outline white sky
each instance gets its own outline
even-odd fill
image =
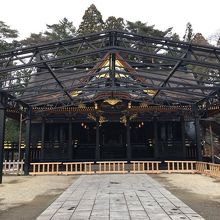
[[[150,25],[155,24],[155,27],[163,30],[169,27],[174,27],[173,31],[178,33],[181,38],[184,34],[187,21],[190,21],[193,26],[194,32],[201,32],[206,38],[220,29],[220,0],[138,0],[61,0],[0,0],[1,4],[1,10],[0,19],[13,28],[18,30],[22,38],[29,36],[31,32],[33,33],[37,33],[46,29],[46,24],[51,24],[58,23],[59,20],[65,17],[72,21],[77,28],[86,9],[93,3],[94,3],[105,19],[109,16],[123,17],[125,20],[134,21],[141,20],[142,22],[146,22]]]

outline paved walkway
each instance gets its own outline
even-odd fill
[[[104,220],[108,219],[112,220],[116,220],[135,219],[133,220],[146,219],[162,220],[171,219],[184,219],[201,220],[203,218],[149,176],[144,174],[116,174],[114,175],[92,175],[82,176],[78,179],[55,201],[36,219],[39,220],[68,220],[84,220],[88,219],[95,220]]]

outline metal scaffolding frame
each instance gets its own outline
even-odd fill
[[[218,104],[220,87],[220,48],[209,46],[199,45],[178,41],[174,41],[167,38],[162,38],[148,37],[121,31],[107,31],[105,32],[92,34],[75,38],[20,48],[0,53],[0,94],[7,95],[9,105],[16,106],[19,104],[25,107],[48,107],[55,108],[69,106],[76,106],[80,103],[86,103],[96,101],[104,94],[109,94],[109,97],[123,97],[126,95],[128,100],[139,102],[146,102],[153,105],[199,105],[205,109],[206,104]],[[102,66],[104,62],[108,62],[108,67]],[[73,97],[72,92],[79,93]],[[102,77],[104,74],[109,74],[108,77]],[[16,85],[16,81],[21,82]]]
[[[95,103],[109,98],[123,100],[136,103],[144,102],[153,109],[161,106],[165,108],[176,107],[177,112],[187,109],[192,113],[195,123],[198,159],[201,160],[201,151],[199,119],[201,113],[205,114],[209,108],[219,106],[220,96],[220,48],[202,45],[198,45],[180,41],[175,41],[168,38],[160,38],[143,36],[132,33],[112,30],[64,40],[24,47],[0,53],[0,179],[0,184],[2,180],[1,174],[3,155],[5,114],[6,110],[11,108],[17,111],[25,111],[26,123],[26,134],[25,141],[26,145],[25,174],[29,171],[31,124],[32,115],[51,108],[54,112],[61,108],[66,109],[76,106],[82,103],[87,104],[95,109]],[[99,160],[99,131],[97,128],[96,153],[96,159]],[[129,146],[130,145],[129,122],[126,131]],[[154,130],[157,129],[156,116],[153,112]],[[99,129],[99,117],[95,114],[96,125]],[[69,120],[69,133],[71,129],[71,114]],[[128,161],[132,153],[128,150]],[[71,138],[68,143],[71,145]]]

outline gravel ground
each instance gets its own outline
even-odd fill
[[[78,178],[77,176],[16,176],[3,176],[3,184],[0,185],[0,219],[23,219],[21,220],[28,219],[26,220],[34,219],[52,202],[56,199],[58,195],[62,193],[74,180]]]
[[[166,188],[183,201],[189,206],[206,219],[209,220],[220,220],[220,180],[215,179],[207,176],[194,174],[160,174],[158,175],[150,175],[159,182]]]

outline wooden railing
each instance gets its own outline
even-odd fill
[[[65,167],[65,171],[61,172],[66,175],[75,174],[91,174],[95,172],[93,171],[92,170],[92,165],[95,163],[91,162],[66,162],[68,163],[63,163],[63,164]]]
[[[31,164],[33,167],[33,171],[29,173],[31,174],[29,175],[42,175],[53,174],[57,174],[55,175],[61,174],[61,172],[60,167],[62,163],[60,162],[49,162],[47,163],[31,163]]]
[[[24,166],[24,161],[22,160],[23,161],[16,160],[18,161],[13,160],[15,161],[10,161],[10,160],[8,161],[4,161],[3,164],[3,174],[11,174],[22,175],[24,172],[23,168]]]
[[[167,168],[160,166],[161,162],[159,161],[133,161],[129,164],[124,161],[104,161],[95,163],[91,162],[69,162],[63,163],[59,162],[49,163],[31,163],[32,167],[32,172],[30,172],[30,175],[61,174],[69,175],[74,174],[91,174],[95,173],[100,174],[114,174],[135,173],[150,173],[155,174],[163,172],[170,173],[196,173],[203,174],[215,177],[220,177],[220,165],[211,163],[191,161],[165,161]],[[6,171],[17,174],[23,174],[23,167],[24,161],[19,162],[19,172],[17,168],[18,165],[12,166],[13,163],[11,162],[4,163],[4,172],[6,175]]]
[[[158,161],[131,161],[132,166],[132,170],[130,170],[130,173],[157,173],[161,172],[159,170],[159,164],[162,162]]]
[[[196,161],[165,161],[167,164],[167,172],[170,173],[195,173],[195,167]]]
[[[126,162],[122,161],[107,161],[103,162],[97,162],[99,166],[99,170],[95,172],[100,174],[115,173],[125,173],[129,172],[125,170],[125,166]]]
[[[196,162],[196,172],[202,174],[207,174],[209,172],[208,169],[208,163],[206,162]]]
[[[208,163],[209,167],[209,175],[215,177],[219,177],[220,179],[220,164],[218,164]]]

